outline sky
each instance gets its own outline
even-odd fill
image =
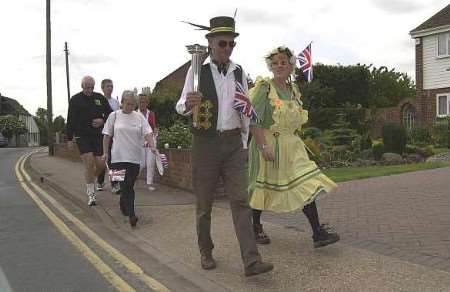
[[[359,63],[394,68],[415,78],[414,42],[408,33],[447,5],[449,0],[323,0],[317,1],[283,0],[274,1],[258,0],[197,1],[101,0],[51,0],[53,115],[66,117],[68,102],[65,69],[64,42],[68,42],[69,47],[70,89],[71,95],[81,91],[81,78],[88,74],[96,79],[96,91],[101,92],[100,81],[107,77],[114,81],[113,97],[120,96],[124,90],[149,86],[153,88],[157,82],[189,60],[186,45],[198,43],[207,45],[204,33],[180,21],[184,20],[209,26],[209,18],[221,15],[232,16],[237,8],[236,31],[241,34],[236,40],[237,44],[231,59],[242,65],[254,80],[257,75],[269,76],[263,56],[275,46],[286,45],[298,53],[312,41],[312,55],[314,63],[350,65]],[[39,107],[47,108],[46,69],[46,51],[45,0],[0,0],[0,94],[17,100],[33,115]]]

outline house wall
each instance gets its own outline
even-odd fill
[[[450,57],[438,58],[437,53],[438,40],[437,35],[432,35],[430,36],[426,36],[422,38],[423,44],[423,87],[425,90],[429,90],[441,88],[446,88],[450,87]]]
[[[28,131],[28,133],[21,135],[24,138],[20,137],[25,141],[22,144],[25,146],[39,146],[40,144],[40,134],[39,129],[33,117],[32,116],[24,115],[19,115],[19,120],[21,120],[25,125]]]
[[[415,51],[416,53],[416,108],[420,116],[420,121],[426,126],[432,126],[436,119],[437,114],[436,101],[436,95],[450,92],[450,71],[444,71],[443,74],[439,74],[439,70],[443,70],[444,67],[450,68],[450,58],[436,58],[437,54],[437,40],[436,35],[418,38],[421,40],[416,45]],[[432,86],[439,86],[433,89]]]

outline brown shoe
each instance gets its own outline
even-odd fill
[[[245,276],[252,276],[268,272],[272,270],[273,270],[274,267],[273,264],[269,263],[261,262],[262,261],[259,261],[255,262],[248,267],[245,268]]]
[[[138,221],[138,217],[136,216],[133,216],[129,217],[129,220],[131,227],[136,227]]]
[[[262,224],[253,224],[253,227],[255,235],[255,239],[258,244],[270,244],[270,239],[265,232],[263,228]]]
[[[201,267],[206,270],[211,270],[216,268],[216,262],[212,256],[212,254],[204,254],[202,255],[201,256]]]

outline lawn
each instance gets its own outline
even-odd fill
[[[432,169],[437,168],[446,167],[450,166],[450,163],[438,162],[427,162],[425,163],[409,164],[386,166],[353,167],[343,168],[325,169],[327,170],[322,171],[333,180],[336,182],[340,182],[359,179],[374,177],[391,175],[422,170]]]

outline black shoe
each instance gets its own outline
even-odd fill
[[[262,261],[259,261],[252,263],[250,266],[245,268],[245,277],[252,276],[268,272],[272,270],[273,270],[274,267],[273,264],[269,263],[261,262]]]
[[[201,267],[206,270],[210,270],[215,269],[217,265],[216,262],[212,256],[212,254],[202,254],[201,257]]]
[[[270,244],[270,239],[264,231],[263,228],[262,224],[253,224],[253,227],[255,235],[255,239],[258,244]]]
[[[131,227],[136,227],[138,221],[138,217],[136,216],[133,216],[129,217],[129,220]]]
[[[327,245],[332,244],[340,240],[340,236],[335,232],[330,229],[327,225],[323,224],[322,224],[319,229],[317,233],[313,235],[314,247],[317,248],[327,246]]]

